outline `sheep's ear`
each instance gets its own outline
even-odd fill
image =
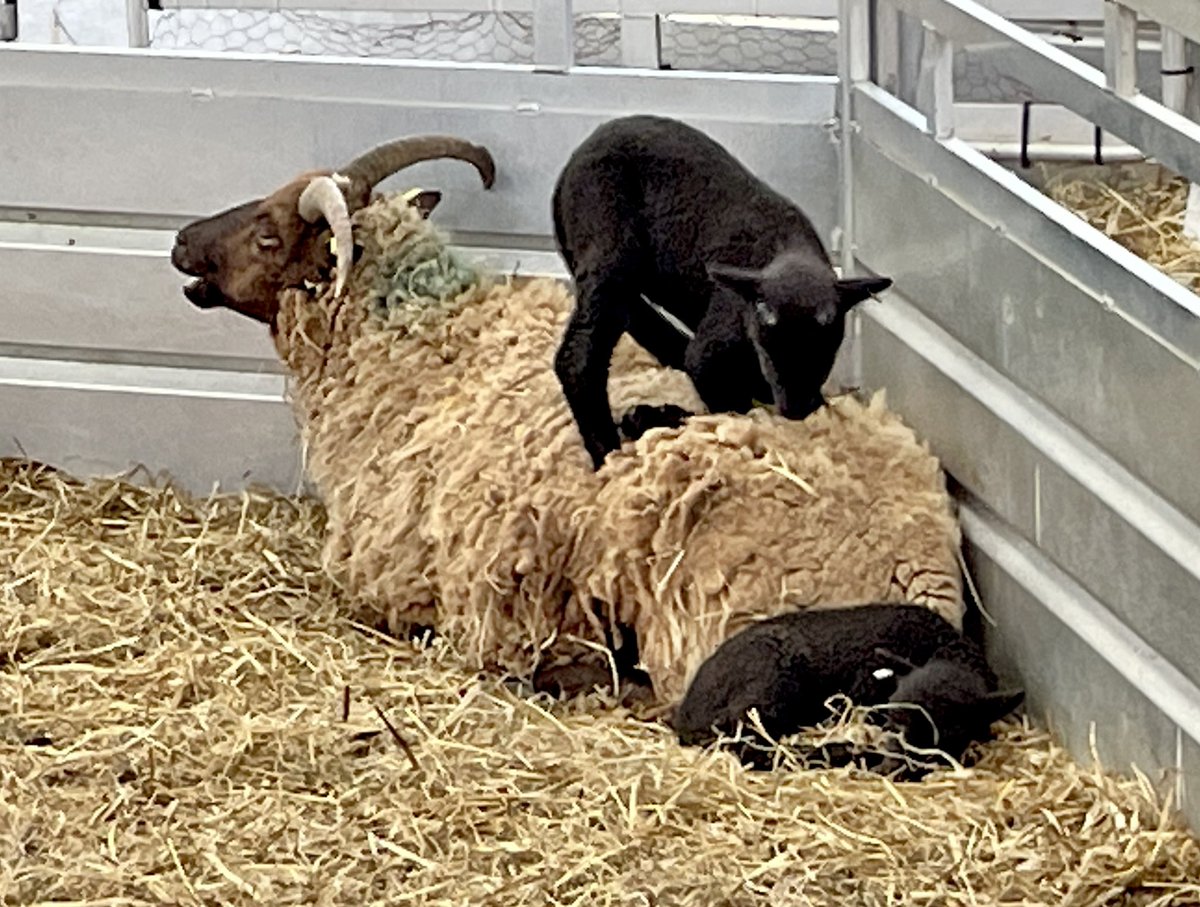
[[[982,698],[979,704],[985,718],[989,724],[1002,719],[1008,715],[1022,703],[1025,695],[1022,689],[996,691],[988,694]]]
[[[869,277],[867,278],[851,278],[839,280],[837,286],[840,304],[842,311],[849,311],[852,307],[868,298],[889,288],[892,284],[892,279],[884,277]]]
[[[762,276],[762,271],[748,269],[717,263],[706,264],[706,269],[710,279],[731,289],[744,296],[751,297],[759,295]]]
[[[422,190],[414,195],[410,200],[410,203],[419,210],[423,219],[427,219],[440,202],[442,198],[442,192],[435,190]]]

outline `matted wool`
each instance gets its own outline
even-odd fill
[[[306,465],[329,510],[326,564],[353,590],[366,620],[437,625],[478,666],[528,675],[539,663],[594,657],[612,623],[629,624],[637,633],[640,657],[662,702],[675,701],[702,660],[746,620],[793,608],[893,601],[923,603],[957,625],[963,613],[958,526],[938,461],[879,396],[865,403],[846,396],[800,423],[761,408],[746,415],[700,415],[676,430],[654,430],[613,455],[594,473],[554,371],[553,361],[572,302],[569,288],[556,280],[484,276],[469,284],[433,226],[400,196],[384,196],[355,213],[356,238],[364,248],[340,300],[324,285],[283,294],[275,343],[295,380],[295,399],[306,442]],[[636,403],[674,403],[697,413],[704,410],[689,380],[624,338],[614,355],[609,397],[617,414]],[[414,295],[408,270],[421,270],[425,287],[443,286],[445,295]]]

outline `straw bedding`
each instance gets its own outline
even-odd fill
[[[725,754],[679,749],[666,729],[587,699],[565,704],[521,697],[496,679],[481,678],[444,642],[424,648],[383,638],[346,618],[341,591],[320,567],[324,514],[313,502],[253,494],[200,500],[108,480],[84,484],[26,462],[3,461],[0,470],[0,904],[226,904],[637,905],[1196,904],[1200,899],[1200,849],[1145,781],[1116,779],[1076,766],[1040,732],[1009,723],[975,768],[904,785],[846,771],[746,773]]]
[[[1200,246],[1183,235],[1183,222],[1189,186],[1187,180],[1158,164],[1130,164],[1126,165],[1042,167],[1044,190],[1052,199],[1076,213],[1094,227],[1193,291],[1200,291]]]
[[[866,404],[845,397],[800,424],[767,411],[699,416],[677,430],[650,432],[593,471],[551,365],[572,300],[560,281],[474,278],[445,249],[435,230],[398,196],[391,195],[355,213],[356,238],[365,247],[340,301],[324,286],[284,293],[275,344],[295,380],[295,399],[307,446],[307,467],[329,511],[326,563],[353,591],[362,614],[385,615],[390,624],[434,624],[479,665],[528,674],[535,666],[592,657],[612,623],[633,626],[656,695],[666,703],[681,696],[691,671],[746,619],[798,606],[826,606],[877,600],[921,603],[958,625],[962,614],[958,527],[938,461],[880,398]],[[703,409],[684,373],[664,368],[625,337],[614,356],[610,395],[617,413],[636,403],[675,403],[693,412]]]

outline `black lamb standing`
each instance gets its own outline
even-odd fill
[[[924,606],[908,604],[870,604],[838,609],[797,611],[754,623],[725,641],[699,668],[672,720],[682,745],[707,745],[719,733],[732,738],[739,722],[743,722],[743,741],[747,739],[749,709],[757,709],[763,729],[774,741],[819,723],[830,716],[825,701],[841,693],[860,706],[885,706],[876,716],[888,729],[898,732],[910,747],[940,750],[960,761],[971,743],[991,739],[991,725],[1017,707],[1025,696],[1021,690],[996,691],[997,681],[980,647]],[[879,756],[871,767],[918,778],[926,769],[906,766],[901,752]],[[742,759],[757,767],[766,765],[766,742],[752,732],[738,753]],[[849,761],[850,752],[834,747],[834,764]]]
[[[758,400],[774,403],[785,418],[802,419],[823,405],[821,391],[843,338],[845,315],[855,304],[891,286],[890,278],[839,279],[810,220],[796,205],[758,179],[722,146],[696,128],[666,117],[641,115],[619,118],[601,125],[575,150],[558,179],[553,194],[553,217],[559,251],[574,279],[577,301],[556,357],[555,369],[595,468],[621,443],[609,404],[607,385],[611,354],[625,331],[664,365],[686,371],[710,412],[745,412]],[[649,300],[685,324],[690,336],[650,306]]]

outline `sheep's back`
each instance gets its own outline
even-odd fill
[[[541,278],[480,285],[402,325],[388,324],[352,302],[371,298],[372,264],[368,253],[347,284],[347,302],[336,304],[326,289],[284,300],[277,343],[295,378],[294,399],[304,427],[308,469],[329,509],[326,566],[345,581],[363,618],[433,623],[477,663],[527,675],[552,639],[603,643],[605,621],[632,624],[660,699],[677,699],[695,667],[729,634],[749,620],[796,606],[825,607],[864,601],[912,601],[927,605],[957,623],[962,613],[956,557],[958,530],[937,462],[878,400],[867,407],[847,398],[799,423],[769,413],[698,415],[678,430],[654,430],[615,453],[594,473],[552,366],[572,298],[566,285]],[[633,405],[672,403],[697,412],[703,409],[687,376],[661,366],[626,336],[614,352],[609,390],[615,417]]]
[[[800,423],[761,409],[744,416],[725,414],[692,417],[682,429],[650,432],[630,450],[610,458],[601,471],[596,519],[585,528],[578,554],[587,589],[637,625],[642,659],[659,695],[671,701],[682,695],[693,672],[723,640],[751,620],[798,607],[831,607],[871,601],[920,603],[960,626],[963,608],[957,557],[959,530],[938,462],[878,397],[867,406],[846,396]]]

